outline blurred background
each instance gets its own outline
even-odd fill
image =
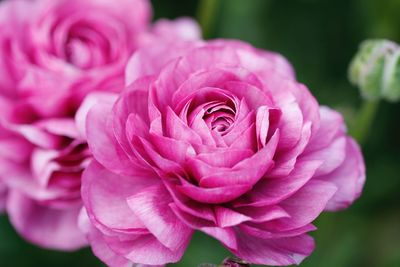
[[[355,113],[361,102],[357,88],[350,85],[347,78],[348,65],[360,42],[367,38],[388,38],[400,43],[400,0],[226,0],[218,0],[213,12],[198,12],[199,0],[152,0],[155,20],[160,17],[175,18],[181,16],[209,16],[206,38],[232,38],[244,40],[258,47],[280,52],[291,61],[297,72],[298,79],[309,87],[320,103],[340,110],[345,116],[352,131]],[[300,265],[304,267],[400,267],[400,104],[391,104],[382,102],[363,147],[367,168],[367,181],[362,197],[349,209],[343,212],[322,214],[316,222],[318,230],[312,234],[315,238],[317,244],[315,252]],[[71,253],[63,253],[43,250],[26,243],[15,232],[10,225],[6,216],[0,216],[0,266],[5,267],[103,266],[91,253],[89,249]],[[219,263],[229,254],[219,243],[201,234],[196,234],[181,262],[170,266],[185,267],[196,266],[201,263]]]

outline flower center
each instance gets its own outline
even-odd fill
[[[227,133],[235,120],[235,112],[236,114],[234,103],[230,100],[225,101],[220,101],[212,103],[206,104],[204,108],[205,112],[204,113],[203,119],[211,131],[215,131],[223,135]]]
[[[84,69],[88,69],[105,64],[108,60],[108,55],[109,45],[107,41],[102,34],[88,26],[82,25],[77,25],[72,27],[67,40],[65,49],[66,59],[69,63],[79,68]]]

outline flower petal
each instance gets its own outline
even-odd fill
[[[77,127],[79,133],[82,138],[86,139],[86,121],[89,110],[97,103],[108,103],[108,106],[114,105],[112,104],[115,103],[117,95],[112,93],[98,92],[97,93],[93,93],[87,96],[76,113],[75,118],[75,120]]]
[[[274,164],[273,159],[278,142],[279,138],[279,132],[277,131],[271,138],[266,146],[256,153],[251,157],[241,161],[237,164],[230,170],[224,171],[219,173],[211,174],[208,176],[201,178],[200,182],[200,186],[205,187],[217,187],[233,185],[242,184],[254,185],[268,170]]]
[[[317,218],[327,205],[328,202],[337,191],[337,187],[332,183],[319,180],[311,180],[291,197],[280,203],[280,205],[290,216],[290,218],[283,218],[273,221],[265,223],[264,226],[271,230],[280,231],[290,230],[301,227],[310,223]]]
[[[134,164],[116,140],[112,131],[112,118],[110,114],[112,107],[111,103],[98,103],[91,108],[87,116],[86,125],[86,133],[90,149],[95,159],[108,169],[115,172],[125,174],[129,174]]]
[[[14,190],[10,190],[7,201],[7,211],[13,225],[20,234],[28,240],[42,247],[63,250],[76,250],[86,245],[86,240],[78,227],[78,216],[81,206],[73,206],[68,209],[64,209],[60,210],[41,205],[37,202]]]
[[[269,239],[264,239],[238,232],[237,235],[238,248],[235,250],[231,250],[233,254],[246,261],[253,264],[258,264],[276,266],[285,266],[295,264],[300,264],[305,257],[309,256],[314,249],[314,241],[309,235],[301,235],[287,238]]]
[[[295,169],[287,176],[274,179],[270,179],[266,178],[260,181],[254,189],[233,204],[237,207],[244,206],[253,206],[257,207],[261,206],[274,205],[289,197],[297,191],[309,181],[313,177],[315,172],[323,162],[320,161],[302,161],[297,163]]]
[[[144,188],[151,186],[157,183],[157,179],[153,178],[149,173],[139,173],[135,176],[124,176],[113,173],[109,171],[94,160],[87,168],[84,173],[82,181],[82,198],[86,208],[93,222],[97,222],[106,228],[115,229],[122,229],[127,230],[141,228],[145,228],[139,219],[131,210],[126,201],[128,197],[138,192]]]
[[[348,137],[346,147],[346,156],[342,164],[335,170],[329,174],[318,177],[318,178],[335,184],[338,190],[331,200],[328,203],[326,210],[332,211],[339,210],[346,208],[360,196],[365,180],[365,166],[359,146],[354,140]]]
[[[192,230],[182,223],[169,208],[168,204],[172,202],[172,199],[165,188],[161,185],[146,188],[142,191],[129,197],[126,201],[133,212],[153,235],[165,246],[172,250],[178,249],[182,243],[187,243],[192,234]]]

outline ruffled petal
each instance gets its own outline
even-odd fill
[[[258,264],[276,266],[285,266],[294,264],[299,265],[305,257],[309,256],[314,249],[314,240],[309,235],[301,235],[292,237],[272,239],[263,239],[243,233],[237,232],[237,238],[238,246],[236,250],[231,250],[233,254],[246,261],[253,264]]]
[[[153,235],[165,246],[172,250],[182,249],[181,247],[183,243],[187,244],[192,234],[192,230],[182,223],[170,209],[168,205],[172,202],[172,198],[169,195],[167,190],[161,185],[146,188],[142,191],[129,197],[127,200],[129,206],[133,212]]]
[[[365,167],[360,148],[356,142],[351,138],[348,137],[346,141],[346,156],[342,164],[335,170],[329,174],[318,177],[320,179],[333,183],[338,189],[336,193],[327,205],[326,210],[333,211],[340,210],[346,208],[357,199],[360,195],[365,182]]]
[[[132,230],[145,227],[141,221],[132,211],[128,205],[127,198],[138,192],[144,188],[157,184],[157,180],[148,173],[139,173],[135,176],[126,176],[118,175],[109,171],[94,160],[84,172],[82,180],[82,198],[85,206],[92,221],[97,222],[106,229]]]
[[[12,224],[20,234],[28,240],[42,247],[67,251],[79,249],[87,244],[85,237],[78,227],[78,215],[81,208],[79,205],[68,209],[53,209],[43,205],[27,197],[15,190],[10,190],[7,201],[7,211]]]

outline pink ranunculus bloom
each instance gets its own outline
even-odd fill
[[[306,87],[295,80],[293,69],[283,57],[275,53],[258,50],[242,42],[218,40],[207,43],[188,43],[184,49],[182,45],[144,48],[135,53],[126,70],[129,85],[116,101],[92,96],[91,107],[80,113],[80,125],[86,125],[85,134],[94,159],[83,174],[82,195],[85,208],[80,217],[81,227],[86,231],[94,253],[110,266],[123,266],[132,262],[140,264],[159,265],[180,261],[195,229],[201,231],[217,239],[236,256],[249,263],[271,265],[285,265],[298,264],[314,250],[314,240],[307,233],[316,229],[312,223],[322,211],[334,211],[348,207],[361,193],[365,178],[363,158],[357,143],[347,135],[342,116],[329,108],[320,106]],[[146,69],[137,68],[142,64]]]
[[[67,116],[74,112],[87,92],[97,88],[104,90],[115,90],[123,81],[123,71],[127,60],[140,42],[140,34],[145,32],[149,26],[151,11],[148,0],[122,0],[117,2],[109,0],[89,0],[85,1],[77,0],[9,0],[3,2],[0,7],[0,26],[2,30],[2,35],[0,39],[0,48],[2,76],[0,80],[0,85],[6,89],[10,97],[20,96],[17,103],[26,114],[19,114],[20,116],[41,117]]]
[[[20,234],[28,240],[43,247],[64,250],[73,250],[87,244],[86,239],[78,227],[78,217],[82,204],[80,193],[82,171],[86,168],[91,157],[88,147],[75,122],[76,111],[87,94],[94,91],[113,92],[120,91],[124,86],[124,72],[125,66],[132,53],[141,46],[150,44],[166,37],[162,34],[156,32],[156,26],[150,25],[151,6],[148,0],[9,0],[0,3],[0,70],[0,109],[2,113],[0,120],[0,208],[6,203],[6,210],[13,225]],[[165,31],[179,39],[198,38],[199,32],[192,22],[186,22],[182,27],[182,21],[166,22]],[[194,33],[182,32],[183,28]]]

